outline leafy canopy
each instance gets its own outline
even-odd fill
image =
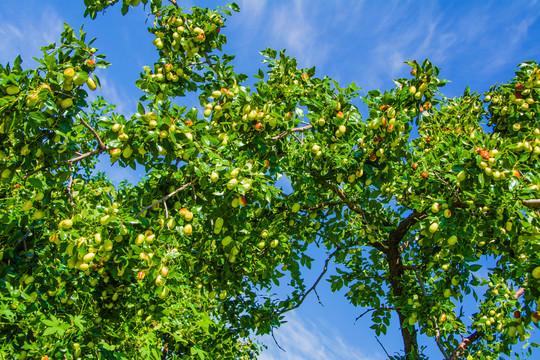
[[[10,358],[140,358],[247,359],[258,355],[261,346],[250,339],[252,335],[269,333],[318,286],[330,261],[338,264],[338,272],[328,278],[334,291],[346,287],[348,301],[370,313],[376,335],[385,334],[392,314],[398,317],[404,346],[398,358],[422,358],[418,332],[433,337],[444,358],[471,358],[498,359],[500,354],[511,355],[518,341],[530,352],[529,332],[540,320],[537,304],[540,294],[539,196],[538,157],[540,153],[540,70],[535,62],[522,62],[513,80],[493,87],[481,97],[467,89],[461,98],[448,99],[439,92],[447,81],[439,79],[439,69],[428,62],[409,61],[412,76],[395,80],[396,88],[386,92],[372,90],[362,99],[370,111],[365,120],[352,102],[360,90],[354,83],[344,88],[328,77],[315,77],[315,68],[298,69],[295,59],[269,48],[261,52],[268,69],[253,76],[259,81],[248,87],[249,77],[234,70],[234,56],[223,53],[225,18],[240,9],[234,4],[214,9],[183,9],[174,1],[122,0],[123,15],[133,6],[144,6],[153,22],[147,30],[155,35],[156,57],[154,65],[144,67],[135,85],[144,92],[134,114],[119,114],[101,96],[89,103],[87,93],[101,87],[94,70],[110,65],[83,32],[66,25],[58,43],[44,47],[37,69],[23,69],[20,57],[0,68],[0,350]],[[138,184],[123,183],[115,187],[103,173],[93,174],[99,154],[109,158],[114,167],[146,168],[147,176]],[[315,284],[305,284],[304,277],[313,260],[305,253],[313,246],[323,247],[329,254]],[[92,18],[119,1],[85,0],[86,14]],[[286,278],[291,294],[283,300],[269,294]],[[181,106],[183,97],[190,93],[199,97],[201,108]],[[458,309],[473,297],[478,308],[471,317]]]

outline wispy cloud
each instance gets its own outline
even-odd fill
[[[367,354],[363,351],[361,346],[354,345],[346,342],[335,327],[327,323],[320,321],[315,322],[301,317],[294,313],[289,313],[287,317],[288,322],[276,330],[274,334],[278,344],[286,351],[284,352],[277,347],[270,336],[264,339],[269,349],[260,356],[260,360],[340,360],[344,359],[351,360],[381,360],[385,358],[382,354]]]
[[[8,62],[12,63],[15,57],[14,54],[21,54],[23,61],[30,62],[32,57],[39,57],[41,54],[41,46],[49,44],[58,40],[60,32],[63,30],[63,23],[57,12],[51,6],[47,6],[47,11],[39,14],[31,12],[27,12],[22,9],[25,5],[21,5],[21,12],[16,13],[12,11],[2,11],[0,14],[0,46],[0,62],[4,64]]]

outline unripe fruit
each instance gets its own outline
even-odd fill
[[[90,252],[92,253],[88,253],[83,257],[83,261],[86,263],[87,263],[91,262],[94,259],[95,255],[95,253]]]
[[[275,240],[272,240],[270,244],[271,248],[274,248],[278,246],[279,242],[279,240],[277,239],[273,239]]]
[[[45,214],[46,213],[42,210],[39,210],[39,209],[34,212],[33,217],[36,220],[40,220],[44,218]]]
[[[66,219],[60,222],[60,228],[66,230],[72,227],[73,223],[72,220],[68,219]]]
[[[538,279],[540,279],[540,266],[536,267],[532,272],[532,274],[533,278]]]
[[[104,226],[108,224],[110,220],[110,215],[104,215],[100,220],[100,224]]]
[[[11,171],[10,169],[7,169],[3,170],[0,176],[5,179],[7,178],[11,175]]]
[[[88,81],[87,79],[86,83],[88,87],[91,91],[95,91],[97,87],[96,83],[95,82],[92,78],[88,78]]]
[[[26,104],[27,107],[32,107],[36,106],[39,100],[38,94],[36,93],[32,94],[30,94],[27,99]]]
[[[214,172],[212,172],[210,176],[210,178],[211,182],[215,182],[214,183],[218,181],[219,180],[219,176],[218,173]]]
[[[437,222],[435,222],[430,225],[429,230],[431,233],[435,233],[438,229],[439,225]]]
[[[32,208],[33,204],[34,203],[30,200],[28,200],[24,202],[22,206],[22,210],[24,211],[28,211]]]
[[[60,104],[61,107],[65,108],[72,107],[73,105],[73,100],[70,98],[69,98],[62,100],[62,102]]]
[[[14,95],[18,94],[20,90],[18,86],[11,85],[6,88],[6,93],[9,95]]]
[[[227,184],[227,189],[230,190],[234,189],[237,185],[238,184],[238,180],[234,178],[232,178]]]
[[[291,210],[293,213],[297,213],[300,210],[301,206],[299,203],[295,203],[295,205],[294,203]]]

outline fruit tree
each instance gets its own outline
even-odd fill
[[[109,66],[104,56],[82,30],[77,31],[66,24],[57,44],[45,46],[37,68],[24,69],[20,57],[0,68],[0,348],[6,358],[97,359],[252,359],[261,351],[253,336],[270,332],[286,319],[287,312],[300,306],[325,276],[330,261],[337,265],[337,273],[328,277],[334,291],[345,287],[347,299],[372,319],[375,334],[385,334],[392,315],[398,322],[403,341],[400,359],[424,358],[417,336],[427,334],[445,359],[472,358],[494,359],[537,344],[529,342],[530,332],[540,321],[540,178],[538,174],[540,150],[540,67],[530,60],[520,64],[515,77],[479,95],[466,90],[460,98],[445,98],[440,89],[446,84],[430,61],[409,61],[412,71],[388,91],[371,90],[361,99],[369,109],[363,119],[353,100],[360,90],[353,84],[344,87],[327,77],[317,77],[314,68],[298,69],[295,59],[269,48],[261,52],[267,67],[251,79],[234,69],[233,56],[223,53],[226,18],[239,9],[236,4],[215,8],[183,8],[174,0],[85,0],[86,17],[117,8],[124,14],[137,5],[147,11],[156,50],[153,66],[144,66],[135,85],[144,92],[132,114],[120,114],[102,97],[89,101],[89,91],[99,91],[100,82],[93,70]],[[140,183],[114,186],[104,174],[92,172],[100,155],[116,167],[144,168],[147,174]],[[303,280],[313,260],[305,252],[315,246],[326,248],[327,257],[313,284]],[[285,278],[292,289],[286,299],[268,295]],[[465,300],[474,298],[475,310],[470,315],[459,310]],[[199,99],[200,107],[186,107],[186,94]]]

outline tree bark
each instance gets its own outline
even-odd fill
[[[399,248],[396,243],[386,254],[389,267],[390,282],[393,295],[397,298],[400,298],[403,294],[403,286],[401,281],[404,273],[404,270],[399,251]],[[404,346],[405,355],[410,359],[415,359],[419,356],[417,336],[416,330],[410,331],[409,330],[406,323],[407,318],[403,315],[399,309],[395,310],[398,314]]]

